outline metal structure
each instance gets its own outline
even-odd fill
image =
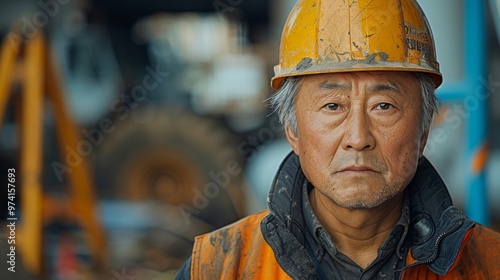
[[[42,212],[45,206],[42,183],[44,98],[50,102],[54,111],[59,147],[63,156],[66,152],[66,148],[78,149],[80,143],[75,127],[71,121],[64,101],[58,73],[53,62],[44,37],[42,32],[25,42],[5,40],[2,46],[0,57],[0,124],[5,113],[13,85],[18,81],[22,86],[22,91],[13,98],[16,118],[20,133],[20,167],[18,171],[20,198],[20,208],[16,204],[16,218],[21,215],[18,237],[22,242],[18,245],[25,266],[32,274],[38,276],[43,274],[43,244],[42,233],[44,224]],[[83,157],[80,162],[72,167],[68,175],[71,185],[70,191],[71,209],[86,233],[87,243],[90,249],[95,264],[98,269],[102,269],[105,265],[105,246],[104,237],[94,209],[95,201],[93,184],[90,174],[90,168]]]

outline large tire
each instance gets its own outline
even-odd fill
[[[154,115],[149,111],[137,109],[132,112],[134,116],[147,116],[151,120],[144,123],[137,122],[131,117],[115,121],[116,128],[113,132],[105,136],[102,145],[98,147],[96,169],[98,184],[98,192],[102,197],[136,201],[155,200],[168,205],[183,206],[187,209],[194,209],[193,214],[204,221],[217,228],[236,220],[244,214],[243,195],[244,189],[243,176],[241,171],[235,175],[230,175],[227,186],[218,184],[219,188],[215,196],[213,187],[207,194],[207,185],[214,180],[209,174],[225,172],[229,162],[236,163],[242,169],[242,156],[237,153],[234,137],[223,127],[213,120],[202,118],[185,111],[168,111],[162,108],[154,110]]]

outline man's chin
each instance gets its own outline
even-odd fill
[[[375,201],[377,202],[371,201],[364,201],[346,202],[342,201],[340,202],[334,201],[336,204],[344,208],[352,210],[367,210],[375,208],[381,205],[384,201]]]

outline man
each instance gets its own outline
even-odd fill
[[[251,216],[219,230],[196,238],[192,256],[177,275],[178,279],[500,279],[500,234],[472,221],[453,205],[444,183],[423,154],[433,115],[439,108],[435,90],[442,82],[431,32],[423,12],[414,0],[303,0],[298,2],[289,17],[282,35],[279,63],[271,84],[277,91],[271,100],[277,109],[293,151],[283,162],[277,174],[268,198],[269,210]]]

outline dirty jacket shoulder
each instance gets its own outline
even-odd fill
[[[234,224],[223,228],[211,233],[196,237],[192,255],[190,279],[291,279],[281,268],[276,262],[274,254],[272,250],[264,240],[260,230],[260,224],[262,220],[269,212],[266,210],[246,218]]]

